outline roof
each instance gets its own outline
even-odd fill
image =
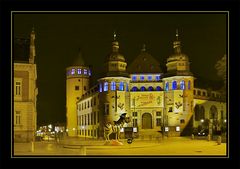
[[[135,59],[128,67],[127,70],[130,74],[133,73],[161,73],[162,71],[160,67],[160,63],[152,56],[147,52],[144,50],[141,51],[141,52]]]
[[[13,58],[14,62],[25,63],[29,63],[30,51],[30,39],[22,38],[14,38],[13,51]]]
[[[73,66],[84,66],[85,64],[83,57],[82,51],[79,49],[78,55],[76,59],[74,61],[72,65]]]

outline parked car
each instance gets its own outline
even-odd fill
[[[194,130],[193,133],[195,136],[208,136],[209,131],[207,130],[209,129],[203,129],[199,130]]]

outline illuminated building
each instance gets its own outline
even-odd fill
[[[75,136],[93,138],[103,138],[103,127],[106,122],[110,122],[117,121],[119,117],[122,113],[126,113],[131,119],[131,123],[125,124],[125,127],[134,127],[137,135],[147,136],[150,135],[155,136],[165,127],[167,136],[191,135],[192,129],[201,125],[203,119],[210,119],[211,123],[214,119],[222,120],[226,119],[226,104],[221,97],[220,93],[216,91],[208,91],[202,92],[206,89],[194,88],[194,76],[190,70],[190,64],[188,56],[181,51],[181,42],[179,38],[178,32],[176,32],[176,39],[173,43],[173,47],[174,53],[167,58],[167,72],[162,72],[159,62],[147,52],[145,44],[136,58],[128,67],[124,56],[119,51],[119,43],[114,32],[114,39],[112,43],[112,52],[108,55],[105,66],[106,71],[104,77],[98,79],[97,85],[90,88],[86,92],[82,92],[78,101],[76,100],[77,94],[69,99],[75,99],[70,105],[76,107],[77,111],[72,111],[71,114],[74,118],[68,122],[74,124],[68,129],[71,130],[74,126],[75,132]],[[75,85],[75,82],[70,85]]]
[[[38,89],[36,85],[37,75],[37,70],[35,60],[35,33],[33,29],[31,33],[30,39],[19,38],[15,38],[14,41],[13,57],[14,59],[14,78],[12,82],[14,90],[13,91],[14,101],[13,108],[14,112],[13,112],[14,138],[14,142],[28,142],[33,141],[34,132],[36,131],[37,119],[36,100],[37,102]]]

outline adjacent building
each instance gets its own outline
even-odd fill
[[[12,114],[13,126],[13,130],[14,142],[28,142],[33,141],[37,125],[37,113],[36,104],[37,100],[38,90],[36,83],[37,77],[37,67],[35,61],[36,54],[35,47],[35,33],[33,29],[29,38],[14,38],[13,51],[13,61],[14,63],[12,85],[13,85],[12,95],[13,97],[13,110]]]

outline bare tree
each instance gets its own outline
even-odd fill
[[[215,65],[215,69],[217,70],[217,75],[222,78],[223,82],[224,80],[223,93],[225,96],[226,92],[226,79],[227,75],[226,68],[226,61],[227,57],[226,59],[226,53],[220,60],[219,59]]]

